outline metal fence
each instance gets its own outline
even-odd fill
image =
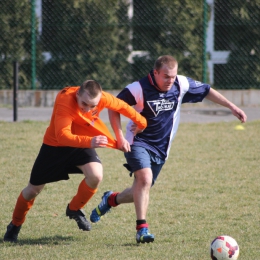
[[[94,79],[100,82],[104,89],[120,89],[130,82],[146,75],[152,68],[154,62],[157,57],[164,54],[170,54],[176,57],[179,63],[179,73],[201,81],[208,82],[218,89],[247,89],[251,88],[260,89],[260,0],[189,0],[185,1],[171,0],[58,0],[14,0],[0,2],[0,89],[13,89],[13,61],[19,61],[19,89],[59,89],[68,85],[78,85],[86,79]]]

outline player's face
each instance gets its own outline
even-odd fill
[[[99,102],[101,97],[101,93],[96,96],[98,97],[92,98],[90,97],[87,91],[84,91],[82,95],[80,95],[77,91],[77,102],[80,109],[83,113],[88,112],[92,110],[97,106]]]
[[[157,86],[163,91],[169,91],[171,88],[176,78],[177,74],[178,67],[177,65],[173,68],[169,68],[168,66],[164,64],[160,70],[154,70],[154,75]]]

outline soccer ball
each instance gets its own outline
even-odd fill
[[[210,248],[210,255],[212,260],[234,260],[238,259],[239,253],[239,247],[236,241],[236,240],[231,237],[226,235],[222,235],[215,238],[212,242]]]

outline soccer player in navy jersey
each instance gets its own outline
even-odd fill
[[[133,133],[135,126],[131,120],[126,127],[126,136],[124,137],[121,125],[120,114],[115,111],[109,111],[109,116],[111,124],[116,135],[118,148],[125,152],[125,157],[128,163],[124,165],[131,173],[135,174],[132,186],[127,188],[120,193],[116,192],[108,191],[104,193],[101,203],[93,210],[90,216],[90,220],[95,223],[99,221],[101,216],[107,213],[111,208],[121,204],[134,202],[136,214],[136,239],[137,243],[148,243],[154,241],[154,235],[149,232],[146,216],[148,208],[150,188],[156,180],[164,164],[168,157],[171,145],[177,131],[180,119],[180,112],[181,104],[186,103],[193,103],[200,102],[205,98],[230,109],[233,115],[237,117],[242,123],[246,122],[247,117],[244,112],[218,92],[210,87],[210,85],[192,79],[188,77],[177,74],[178,68],[178,64],[175,58],[169,55],[165,55],[158,58],[155,62],[153,70],[145,77],[128,85],[119,93],[117,97],[134,107],[137,111],[147,119],[147,128],[142,132],[134,136]]]

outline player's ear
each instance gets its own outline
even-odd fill
[[[157,75],[158,73],[158,72],[155,68],[153,71],[154,75]]]

